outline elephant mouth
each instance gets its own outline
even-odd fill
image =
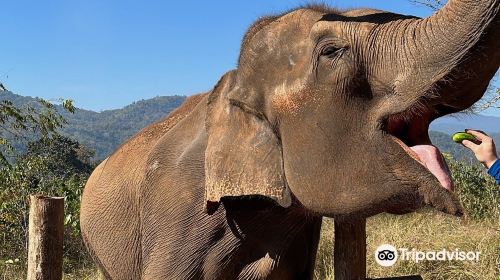
[[[417,110],[411,108],[403,112],[387,116],[382,124],[382,130],[389,134],[391,139],[399,145],[408,155],[426,168],[431,173],[435,176],[443,188],[453,191],[453,182],[451,176],[450,170],[439,149],[431,143],[428,132],[429,125],[435,114],[435,110],[426,106],[420,106]]]

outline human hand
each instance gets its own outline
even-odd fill
[[[496,148],[493,139],[483,132],[474,130],[466,129],[465,132],[469,133],[476,137],[482,143],[478,144],[471,142],[473,141],[466,140],[462,141],[462,145],[468,148],[474,153],[477,160],[481,162],[485,167],[489,169],[495,162],[498,158],[496,152]]]

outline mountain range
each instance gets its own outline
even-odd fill
[[[62,129],[61,133],[74,139],[96,152],[95,160],[102,160],[114,151],[117,147],[144,127],[166,116],[183,102],[186,96],[160,96],[150,99],[137,101],[120,109],[110,110],[99,112],[77,108],[73,114],[63,110],[61,106],[56,105],[57,109],[69,123]],[[472,153],[463,147],[452,142],[449,134],[469,128],[481,129],[490,134],[500,148],[500,117],[487,116],[477,115],[465,115],[445,116],[433,122],[430,127],[430,136],[433,143],[443,152],[450,153],[455,159],[471,159]],[[11,100],[17,107],[36,102],[35,98],[17,95],[9,91],[0,91],[0,100]]]
[[[487,133],[500,133],[500,117],[488,116],[481,115],[475,114],[455,114],[440,118],[432,122],[429,129],[432,131],[438,131],[450,134],[452,134],[458,131],[462,131],[467,128],[476,129],[482,130]]]
[[[100,161],[112,153],[117,147],[144,127],[164,117],[180,105],[185,100],[185,96],[160,96],[150,99],[137,101],[120,109],[108,110],[98,112],[77,108],[74,113],[67,112],[60,105],[56,105],[57,110],[68,122],[66,126],[61,129],[61,134],[68,136],[76,140],[85,146],[95,151],[95,159]],[[21,107],[27,104],[33,104],[37,102],[33,97],[17,95],[9,91],[0,91],[0,100],[8,100],[18,107]]]

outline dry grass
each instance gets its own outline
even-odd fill
[[[423,278],[436,280],[445,279],[458,279],[491,280],[500,279],[500,223],[499,218],[480,221],[472,221],[465,223],[459,219],[429,210],[422,210],[416,213],[402,216],[383,214],[370,218],[367,223],[367,261],[368,277],[377,278],[420,274]],[[410,261],[399,261],[392,267],[388,268],[380,266],[375,262],[374,253],[377,247],[383,244],[390,244],[398,248],[414,248],[420,251],[438,251],[444,249],[451,251],[458,249],[462,251],[481,251],[480,262],[466,261],[424,261],[417,263]],[[316,279],[333,279],[333,220],[324,218],[322,236],[318,252],[316,269],[315,273]]]
[[[26,267],[22,266],[6,265],[0,264],[0,280],[22,280],[26,279]],[[99,280],[103,279],[98,271],[94,268],[84,268],[86,269],[81,269],[72,273],[67,273],[63,274],[63,280]]]
[[[367,223],[367,256],[368,276],[374,278],[421,274],[425,280],[453,279],[460,280],[470,279],[479,280],[500,280],[500,217],[479,221],[472,221],[465,223],[459,219],[439,213],[433,210],[422,210],[416,213],[400,216],[383,214],[370,218]],[[398,261],[392,268],[384,268],[375,263],[373,254],[377,246],[387,243],[396,247],[413,248],[424,251],[447,249],[451,251],[457,248],[464,251],[481,251],[480,262],[462,261],[427,261],[416,263],[409,261]],[[318,251],[315,278],[328,280],[333,279],[333,220],[325,218],[323,225],[320,246]],[[25,279],[25,270],[19,267],[0,264],[0,279]],[[65,274],[63,279],[71,280],[76,279],[100,280],[99,273],[95,269],[87,268],[72,274]]]

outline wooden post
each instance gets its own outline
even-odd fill
[[[27,280],[62,280],[63,243],[64,217],[64,198],[60,197],[47,197],[40,195],[30,195],[29,231],[28,266]]]
[[[347,221],[346,220],[340,221],[334,220],[334,232],[335,236],[334,247],[334,270],[335,280],[366,280],[366,220],[364,219]]]
[[[335,280],[368,280],[366,277],[366,219],[352,220],[345,219],[340,220],[334,219],[334,232],[335,236],[334,253],[334,275]],[[376,278],[379,280],[422,280],[422,276],[417,275],[407,276],[387,278]]]

